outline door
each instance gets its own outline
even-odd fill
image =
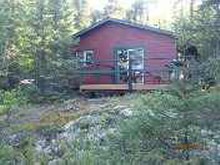
[[[143,84],[144,82],[144,49],[142,48],[134,48],[130,49],[118,49],[116,53],[117,57],[116,56],[117,61],[117,65],[116,78],[118,81],[116,82],[124,83],[128,83],[129,74],[128,69],[129,71],[129,62],[131,62],[132,78],[132,83],[139,83]]]
[[[128,50],[129,58],[131,63],[132,75],[132,79],[133,83],[139,83],[143,84],[144,82],[144,50],[141,48],[137,48],[139,49],[130,49]]]

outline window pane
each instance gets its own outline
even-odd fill
[[[144,69],[144,53],[143,49],[130,49],[129,51],[129,55],[132,61],[132,69]]]
[[[94,55],[94,51],[90,50],[86,50],[88,51],[84,51],[84,61],[85,65],[90,64],[93,62]]]
[[[93,52],[87,52],[86,55],[86,61],[92,61],[93,57]]]

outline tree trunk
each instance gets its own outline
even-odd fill
[[[195,0],[191,0],[190,3],[190,18],[193,19],[194,15],[194,10]]]

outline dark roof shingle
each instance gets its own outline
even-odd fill
[[[79,37],[94,29],[103,25],[106,23],[111,22],[121,24],[123,25],[132,27],[148,31],[150,31],[161,34],[169,36],[175,38],[176,36],[172,32],[162,29],[150,26],[143,25],[131,22],[126,20],[122,20],[113,18],[108,18],[106,19],[105,19],[96,23],[89,27],[84,29],[73,35],[73,37]]]

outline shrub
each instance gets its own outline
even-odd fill
[[[10,162],[14,156],[13,153],[14,155],[13,148],[3,144],[0,144],[0,164],[7,164],[5,165],[10,164]]]
[[[26,103],[27,100],[26,99],[22,92],[18,89],[14,89],[10,91],[0,91],[0,115],[3,114],[7,113],[12,107]]]
[[[25,104],[32,103],[32,100],[34,100],[38,94],[38,92],[37,88],[33,85],[28,85],[26,86],[20,86],[14,89],[10,90],[0,90],[0,115],[4,114],[10,111],[12,109],[17,107],[15,106],[27,105]]]

